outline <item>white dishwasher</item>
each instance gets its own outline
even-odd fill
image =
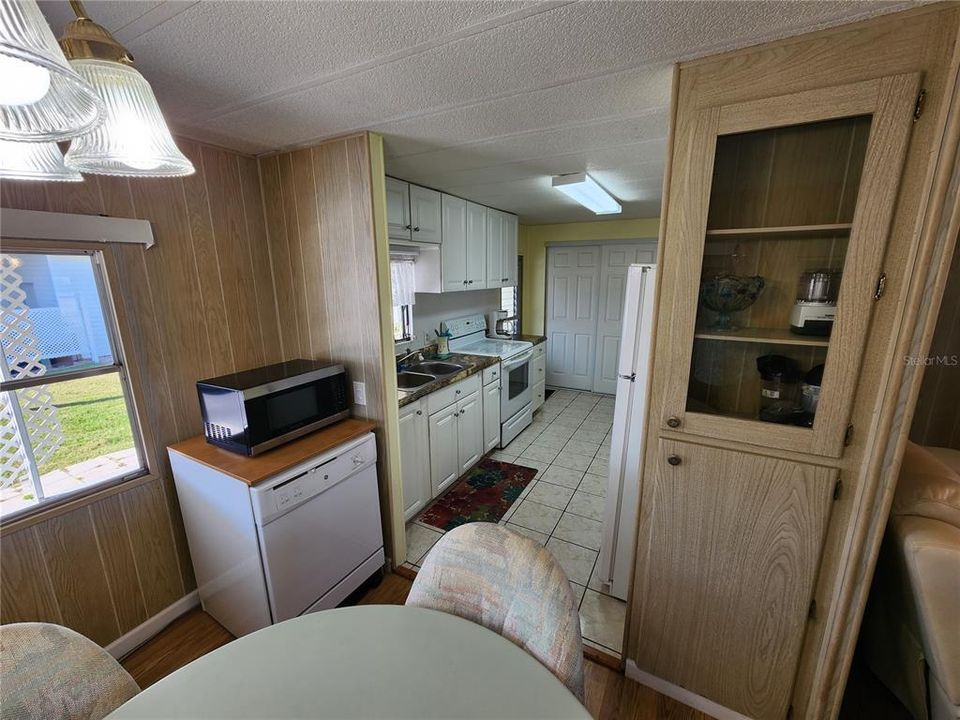
[[[335,607],[385,564],[376,467],[376,446],[374,436],[368,433],[277,474],[250,487],[235,478],[172,450],[170,456],[203,608],[237,636],[305,613]]]

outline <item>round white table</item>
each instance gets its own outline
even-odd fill
[[[481,626],[455,616],[421,608],[382,605],[344,608],[317,612],[268,627],[230,643],[176,671],[139,694],[109,716],[111,720],[135,718],[338,718],[552,718],[589,719],[587,711],[564,685],[533,657],[501,636]]]

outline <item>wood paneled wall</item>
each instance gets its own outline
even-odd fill
[[[268,241],[273,264],[280,324],[280,346],[284,359],[304,357],[343,363],[351,381],[365,383],[366,405],[353,405],[353,414],[377,422],[378,472],[381,479],[381,508],[388,534],[392,525],[389,517],[391,504],[386,446],[383,431],[386,416],[378,286],[378,272],[373,210],[369,138],[365,133],[327,141],[317,146],[259,159],[266,215]],[[391,556],[391,538],[387,536],[387,554]]]
[[[960,449],[960,288],[960,248],[955,248],[937,322],[936,329],[928,356],[930,364],[924,370],[924,374],[910,435],[910,439],[919,444]]]
[[[256,159],[181,139],[178,144],[194,163],[197,174],[183,179],[129,179],[88,176],[82,184],[4,182],[0,191],[1,207],[149,219],[157,242],[151,250],[131,245],[104,246],[109,282],[116,307],[152,479],[134,481],[92,502],[76,502],[69,509],[52,511],[36,522],[17,523],[4,529],[0,552],[0,622],[47,621],[65,624],[105,646],[196,588],[165,447],[202,431],[194,383],[197,379],[277,361],[283,358]]]

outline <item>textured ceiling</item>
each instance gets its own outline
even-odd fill
[[[372,2],[88,1],[87,12],[129,47],[175,130],[185,135],[254,154],[295,147],[356,130],[371,129],[385,134],[388,173],[520,214],[523,222],[564,222],[596,218],[549,186],[552,174],[587,170],[624,203],[624,217],[656,216],[659,212],[672,62],[905,8],[910,2],[477,2],[472,0]],[[40,4],[57,35],[72,16],[66,1],[43,0]]]

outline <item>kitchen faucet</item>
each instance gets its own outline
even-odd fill
[[[404,362],[413,356],[419,354],[422,350],[418,349],[396,358],[395,359],[397,372],[401,372],[401,367]]]

